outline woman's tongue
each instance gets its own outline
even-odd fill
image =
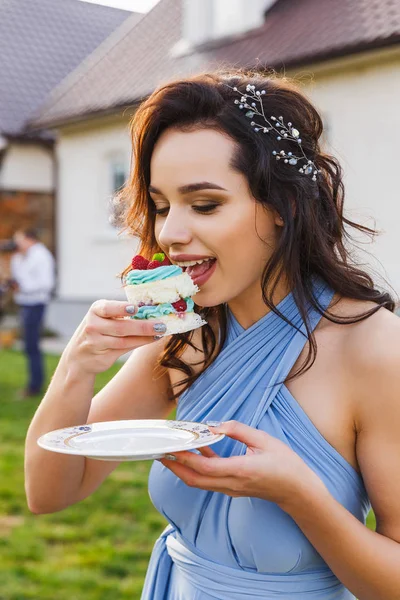
[[[187,267],[186,272],[190,277],[195,278],[196,278],[202,275],[211,267],[215,260],[216,259],[210,259],[202,263]]]

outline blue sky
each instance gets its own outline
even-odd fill
[[[138,12],[146,12],[152,8],[159,0],[81,0],[84,1],[89,1],[93,3],[106,5],[127,10],[130,10]]]

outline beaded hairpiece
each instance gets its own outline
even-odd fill
[[[265,90],[257,91],[254,85],[248,84],[246,87],[246,93],[242,93],[237,87],[228,86],[241,96],[240,100],[236,99],[233,101],[242,109],[248,109],[245,114],[251,121],[250,125],[253,127],[255,132],[261,132],[265,134],[272,132],[277,134],[276,139],[279,141],[283,140],[295,142],[301,154],[300,156],[292,152],[279,151],[274,150],[272,153],[278,161],[280,160],[291,165],[296,166],[300,163],[299,172],[310,176],[314,182],[317,178],[317,174],[321,172],[316,166],[314,162],[307,157],[302,147],[300,133],[291,122],[285,123],[282,116],[277,117],[273,116],[267,118],[265,114],[261,96],[266,94]],[[264,120],[266,124],[260,124],[253,120],[255,115],[260,117]],[[303,160],[305,164],[301,164]]]

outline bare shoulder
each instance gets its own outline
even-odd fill
[[[384,308],[380,308],[375,314],[363,321],[349,326],[344,352],[348,365],[347,370],[352,391],[355,424],[357,433],[356,438],[356,452],[358,464],[376,517],[378,532],[400,543],[400,520],[398,508],[398,499],[400,492],[400,482],[398,475],[400,464],[400,400],[399,396],[400,384],[400,318]]]
[[[394,404],[393,409],[397,411],[397,397],[393,393],[394,389],[399,389],[400,381],[400,318],[383,307],[369,317],[356,323],[345,325],[346,332],[344,339],[343,350],[350,385],[360,426],[370,419],[375,419],[378,413],[381,413],[384,403],[387,409],[386,413],[390,415],[390,403]],[[375,307],[375,303],[344,299],[333,312],[345,316],[353,316],[364,313]]]
[[[396,363],[400,355],[400,318],[396,315],[383,307],[382,306],[379,310],[370,316],[356,323],[350,325],[346,325],[348,332],[346,343],[348,354],[348,358],[351,362],[352,366],[357,369],[367,369],[373,372],[380,370],[386,364],[390,370],[390,364]],[[374,307],[374,303],[366,302],[349,301],[347,307],[355,309],[351,311],[346,311],[347,316],[363,313]]]

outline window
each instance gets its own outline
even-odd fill
[[[125,152],[118,150],[107,152],[103,155],[99,164],[98,190],[97,219],[98,226],[96,230],[96,237],[100,242],[117,240],[118,221],[116,220],[117,214],[113,200],[124,185],[129,175],[129,151]]]
[[[112,195],[119,191],[124,185],[127,179],[128,175],[128,168],[125,160],[121,158],[115,159],[115,158],[110,161],[111,179],[110,191]]]

